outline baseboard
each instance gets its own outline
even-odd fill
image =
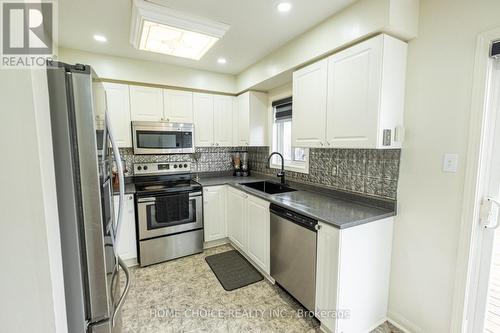
[[[392,311],[388,311],[388,318],[387,320],[393,325],[405,333],[425,333],[425,331],[417,325],[410,321],[400,314],[396,312]]]
[[[138,261],[137,257],[132,257],[134,258],[122,258],[122,259],[127,266],[127,267],[131,267],[138,266]]]
[[[230,243],[229,239],[227,238],[223,238],[221,239],[205,242],[204,243],[203,248],[206,249],[207,249],[219,246]]]

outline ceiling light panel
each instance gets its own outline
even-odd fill
[[[222,37],[229,28],[228,25],[197,17],[180,12],[141,0],[135,0],[132,16],[131,37],[131,42],[134,47],[141,50],[159,53],[197,60],[201,59],[206,52]]]

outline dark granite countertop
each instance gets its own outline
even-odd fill
[[[395,207],[395,203],[351,194],[342,194],[336,191],[327,191],[323,188],[314,186],[296,183],[289,184],[298,191],[271,195],[245,186],[244,187],[243,183],[266,180],[277,181],[275,177],[255,175],[250,177],[234,177],[230,176],[212,177],[202,177],[197,181],[203,186],[229,185],[240,190],[296,212],[329,224],[341,229],[352,227],[396,215]]]

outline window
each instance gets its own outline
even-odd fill
[[[308,159],[308,149],[306,148],[292,147],[292,142],[291,135],[292,128],[291,124],[292,120],[292,98],[291,97],[272,102],[273,110],[273,140],[271,149],[281,153],[285,160],[285,169],[298,172],[308,173],[309,162]],[[281,162],[278,156],[274,156],[271,162],[271,166],[275,168],[281,168]]]

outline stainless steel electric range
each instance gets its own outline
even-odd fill
[[[136,188],[136,212],[138,243],[138,252],[140,266],[145,266],[201,252],[203,251],[203,211],[202,186],[191,179],[191,164],[187,162],[168,162],[164,163],[134,163],[134,180]]]

